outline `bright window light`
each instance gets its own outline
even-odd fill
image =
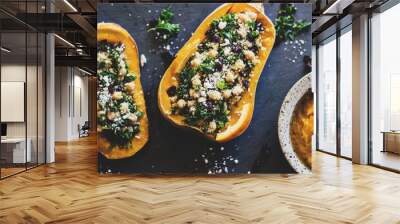
[[[54,36],[69,46],[73,48],[75,48],[75,45],[65,39],[60,36],[56,34],[54,34]]]
[[[2,47],[0,48],[2,52],[3,51],[7,53],[10,53],[12,51],[6,48]]]
[[[71,8],[74,12],[78,12],[78,10],[67,0],[63,0],[65,4],[69,6],[69,8]]]

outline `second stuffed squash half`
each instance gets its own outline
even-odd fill
[[[98,44],[97,55],[97,75],[98,81],[97,98],[98,146],[99,152],[109,159],[120,159],[132,156],[140,150],[147,142],[149,137],[148,124],[144,95],[140,79],[140,72],[138,50],[136,43],[127,31],[117,24],[111,23],[99,23],[97,26],[97,40]]]
[[[275,32],[274,25],[264,13],[249,3],[228,3],[220,6],[203,21],[186,44],[182,47],[165,73],[160,83],[158,93],[158,102],[159,108],[164,117],[175,125],[180,127],[189,128],[201,133],[208,138],[218,142],[226,142],[242,134],[250,124],[253,114],[257,84],[265,64],[273,47],[275,39]]]

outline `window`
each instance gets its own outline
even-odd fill
[[[0,89],[1,91],[0,104],[2,136],[0,147],[0,178],[4,178],[37,166],[45,162],[45,62],[46,55],[45,48],[45,34],[34,28],[29,27],[23,22],[17,20],[6,13],[0,12],[0,17],[5,21],[9,21],[9,23],[0,23]],[[22,2],[17,3],[21,10],[19,16],[23,16],[27,13],[39,13],[44,1]],[[0,1],[0,6],[6,6],[9,4],[15,4],[11,1],[7,2]]]
[[[337,82],[336,78],[337,74],[336,67],[336,36],[333,36],[323,43],[319,45],[318,52],[318,110],[318,149],[324,151],[332,153],[336,153],[336,135],[337,131],[336,126],[336,82]]]
[[[398,55],[400,51],[400,46],[398,41],[400,38],[400,34],[397,29],[392,28],[397,27],[400,20],[400,5],[397,5],[379,14],[374,14],[371,20],[371,75],[370,120],[371,122],[370,129],[372,145],[370,157],[373,164],[397,170],[400,170],[400,102],[399,98],[400,94],[400,65]]]
[[[340,42],[340,107],[340,154],[345,157],[352,158],[352,38],[351,25],[341,31]]]

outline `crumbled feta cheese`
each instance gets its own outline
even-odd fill
[[[225,47],[223,50],[224,55],[228,56],[231,52],[231,48],[229,47]]]
[[[232,90],[232,94],[238,96],[236,95],[240,95],[243,91],[243,88],[239,85],[235,85]]]
[[[230,43],[229,39],[226,39],[225,37],[224,41],[225,42],[220,45],[221,46],[223,47],[224,46],[230,45]]]
[[[246,13],[250,20],[255,21],[257,17],[257,14],[253,12],[249,11],[244,12]]]
[[[251,48],[253,45],[250,41],[246,40],[245,42],[244,40],[244,46],[248,47],[246,48]]]
[[[129,118],[128,119],[133,123],[137,122],[138,118],[135,114],[130,114]]]
[[[210,122],[208,128],[208,132],[211,133],[215,131],[217,127],[216,123],[214,120]]]
[[[223,21],[221,21],[220,23],[219,21],[218,28],[222,30],[223,29],[226,27],[227,23]]]
[[[199,58],[194,58],[191,62],[191,66],[194,67],[198,67],[202,62],[203,61]]]
[[[147,59],[145,55],[143,54],[141,54],[140,58],[140,62],[142,68],[147,62]]]
[[[237,31],[237,32],[242,38],[246,38],[248,32],[247,31],[245,27],[240,27]]]

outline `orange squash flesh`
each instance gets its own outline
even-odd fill
[[[174,60],[166,71],[160,83],[158,93],[158,103],[160,111],[166,119],[176,126],[193,129],[199,132],[212,140],[219,142],[227,142],[241,135],[247,128],[251,121],[253,113],[257,84],[266,62],[273,47],[275,39],[275,29],[273,24],[268,17],[259,10],[250,4],[246,3],[228,3],[220,6],[203,21],[184,46],[180,50],[177,54]],[[206,33],[210,26],[212,21],[219,18],[228,13],[239,13],[244,11],[250,11],[257,14],[257,21],[261,22],[265,31],[261,33],[261,43],[265,49],[258,52],[258,56],[260,61],[253,69],[253,75],[250,82],[249,89],[243,95],[237,106],[232,108],[230,114],[231,117],[227,124],[226,128],[224,129],[215,136],[203,133],[203,131],[196,127],[187,125],[184,121],[186,117],[179,115],[171,114],[171,104],[166,90],[173,85],[178,86],[179,74],[182,70],[193,53],[197,52],[197,45],[201,43],[206,37]]]
[[[134,137],[131,141],[131,148],[126,148],[118,146],[113,146],[110,150],[111,144],[107,139],[101,137],[101,127],[99,127],[100,132],[98,134],[98,149],[107,159],[120,159],[132,156],[140,150],[147,142],[149,138],[148,121],[143,90],[140,80],[140,70],[137,44],[127,31],[117,24],[109,23],[99,23],[97,26],[97,41],[106,41],[110,43],[121,43],[125,45],[125,49],[124,52],[126,56],[126,62],[129,68],[128,72],[136,74],[135,87],[135,91],[133,95],[134,101],[138,108],[143,114],[139,121],[140,131],[138,134],[139,138]]]

